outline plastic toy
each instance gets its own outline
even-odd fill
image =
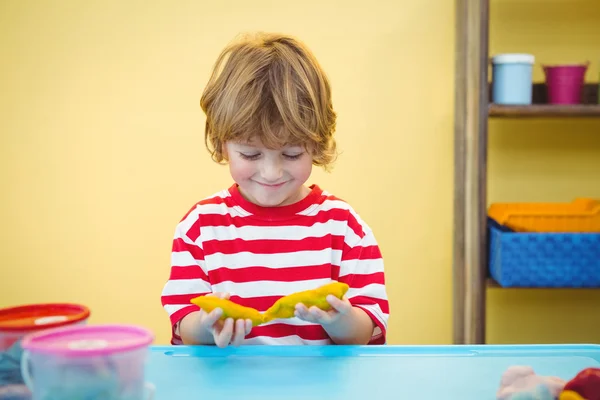
[[[504,372],[496,397],[499,400],[600,400],[600,368],[587,368],[581,371],[573,378],[568,382],[556,377],[548,377],[537,375],[531,367],[527,366],[511,366]]]
[[[496,397],[499,400],[554,400],[564,388],[566,381],[556,377],[538,376],[530,366],[510,366],[504,373]]]
[[[573,392],[579,395],[582,399],[589,400],[600,400],[600,368],[586,368],[578,373],[573,379],[566,383],[564,390],[565,395],[561,394],[560,400],[571,399],[576,399],[573,395],[565,392]]]

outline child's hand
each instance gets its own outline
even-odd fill
[[[212,336],[216,345],[221,348],[226,347],[230,344],[236,346],[241,344],[245,336],[249,334],[252,328],[252,322],[249,318],[245,320],[239,319],[235,321],[231,318],[227,318],[225,321],[219,320],[223,312],[221,308],[217,308],[208,314],[202,310],[200,312],[200,329]],[[229,293],[213,293],[206,296],[215,296],[224,299],[229,299]]]
[[[327,302],[331,305],[332,309],[328,311],[321,310],[320,308],[313,306],[308,309],[304,304],[298,303],[295,307],[295,316],[303,320],[310,322],[318,323],[324,326],[333,324],[343,317],[350,314],[353,308],[352,305],[346,297],[340,299],[332,295],[328,295],[326,298]]]

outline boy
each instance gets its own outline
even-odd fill
[[[226,346],[244,344],[384,344],[389,314],[382,256],[371,229],[348,204],[314,185],[305,186],[314,164],[328,169],[335,157],[336,147],[334,136],[336,115],[333,109],[329,82],[314,56],[304,45],[292,37],[275,34],[260,34],[231,44],[220,55],[200,101],[206,116],[205,141],[214,161],[228,164],[234,185],[194,205],[177,226],[172,248],[170,277],[163,289],[161,301],[171,320],[173,344]],[[329,296],[328,301],[333,309],[327,312],[297,304],[294,318],[276,320],[253,328],[250,320],[219,320],[223,310],[217,309],[207,314],[189,301],[199,295],[219,296],[263,312],[282,296],[318,287],[334,280],[347,283],[350,288],[342,300]]]

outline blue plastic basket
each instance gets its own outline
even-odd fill
[[[489,241],[488,255],[489,259],[489,270],[492,277],[503,287],[576,287],[581,288],[600,287],[600,233],[517,233],[488,217]]]

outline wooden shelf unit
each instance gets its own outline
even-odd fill
[[[488,122],[490,118],[600,118],[600,106],[598,102],[598,83],[585,85],[582,96],[582,104],[569,106],[546,104],[546,86],[542,83],[533,84],[533,104],[528,106],[506,106],[491,103],[491,87],[488,74],[489,62],[489,0],[456,0],[455,116],[454,127],[455,155],[453,273],[453,343],[458,344],[485,344],[486,296],[488,289],[505,289],[489,278],[487,254],[487,164]]]

